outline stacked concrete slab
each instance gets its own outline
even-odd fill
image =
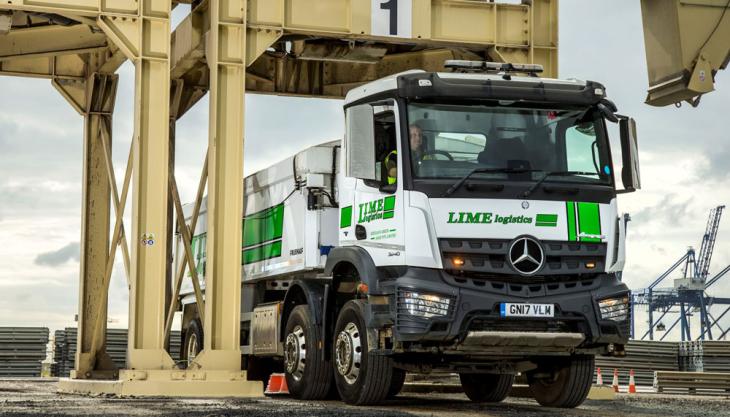
[[[601,367],[604,384],[611,384],[613,376],[614,368],[619,370],[619,383],[623,386],[628,385],[630,369],[635,371],[636,384],[642,386],[653,386],[654,371],[679,371],[679,347],[677,342],[640,341],[631,340],[626,346],[626,357],[596,357],[596,367]]]
[[[692,341],[688,342],[682,342],[679,346],[680,370],[692,372],[730,372],[730,342],[726,341]]]
[[[42,327],[4,327],[0,329],[0,377],[41,377],[42,363],[46,358],[47,354],[47,346],[49,338],[49,329]]]
[[[75,366],[75,358],[77,347],[77,337],[78,333],[77,328],[67,328],[55,332],[54,355],[55,360],[54,369],[54,375],[62,377],[68,377]],[[107,352],[118,368],[124,368],[126,359],[127,341],[127,329],[107,329]],[[170,340],[170,352],[174,361],[180,361],[180,331],[173,331]]]

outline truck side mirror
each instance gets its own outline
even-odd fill
[[[638,142],[636,130],[636,123],[633,118],[621,117],[619,123],[621,139],[623,165],[621,175],[624,188],[623,193],[633,192],[641,188],[639,161],[638,148]]]
[[[378,179],[376,167],[375,154],[374,119],[373,108],[369,103],[348,108],[346,115],[347,126],[346,133],[346,156],[347,176],[360,179],[374,181]]]

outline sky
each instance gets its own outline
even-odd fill
[[[645,287],[685,253],[689,245],[699,247],[710,208],[730,202],[730,173],[726,163],[730,158],[730,130],[726,128],[730,90],[730,70],[717,74],[717,91],[703,98],[700,108],[655,108],[644,104],[647,82],[640,7],[636,0],[560,0],[560,77],[594,80],[605,84],[609,97],[619,106],[620,112],[637,118],[643,190],[620,198],[619,208],[634,218],[629,226],[628,261],[623,280],[632,288]],[[6,262],[0,273],[0,326],[46,326],[54,329],[72,325],[78,305],[78,288],[83,120],[45,80],[0,77],[0,170],[0,254]],[[308,146],[342,137],[344,124],[341,101],[247,95],[245,129],[245,172],[246,176]],[[206,98],[177,123],[176,176],[183,202],[193,200],[207,142],[207,102]],[[114,120],[113,151],[117,178],[122,179],[133,128],[133,68],[128,62],[120,70],[120,84]],[[117,261],[112,280],[109,309],[110,327],[127,327],[127,287],[123,269]],[[730,245],[727,218],[723,220],[710,273],[717,272],[730,263]],[[713,296],[729,296],[730,276],[710,291]],[[636,329],[646,329],[646,325],[639,322]],[[183,10],[175,15],[178,21]]]

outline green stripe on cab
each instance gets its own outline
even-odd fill
[[[568,241],[577,241],[577,229],[575,211],[575,202],[566,202],[566,215],[568,226]]]
[[[578,215],[579,217],[578,221],[580,234],[585,234],[599,236],[601,235],[600,212],[599,203],[578,203]],[[580,241],[587,242],[600,242],[601,238],[587,237],[580,237]]]

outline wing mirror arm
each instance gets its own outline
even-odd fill
[[[600,102],[596,106],[600,113],[608,120],[613,123],[619,123],[620,117],[616,113],[618,110],[616,106],[613,102],[605,98],[600,100]]]

